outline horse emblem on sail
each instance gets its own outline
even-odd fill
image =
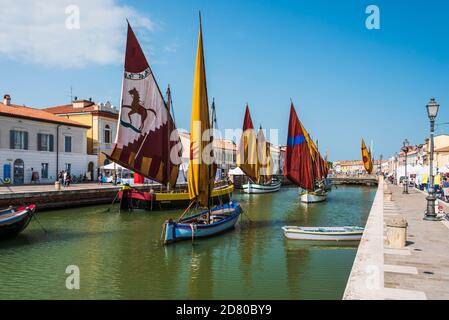
[[[148,112],[153,113],[155,118],[158,116],[155,110],[151,108],[146,108],[141,104],[140,99],[140,95],[137,89],[135,87],[127,92],[133,97],[131,105],[122,105],[122,108],[128,108],[131,110],[127,114],[130,123],[122,123],[126,126],[130,127],[136,131],[140,133],[148,116]],[[140,117],[141,123],[138,129],[133,125],[131,116],[137,113]]]

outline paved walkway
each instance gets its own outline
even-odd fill
[[[409,190],[409,194],[402,194],[402,187],[388,185],[393,194],[393,201],[384,201],[384,221],[388,221],[392,215],[399,214],[406,218],[409,225],[407,239],[408,244],[405,249],[395,250],[384,248],[384,261],[386,268],[384,268],[384,277],[385,287],[411,291],[415,291],[418,296],[424,292],[426,299],[449,299],[449,225],[448,221],[435,222],[422,220],[426,207],[426,194],[416,189]],[[445,208],[447,213],[449,208]]]
[[[409,299],[414,300],[433,299],[442,299],[449,300],[449,221],[445,220],[437,222],[423,220],[424,213],[426,206],[426,194],[416,189],[410,189],[408,195],[402,194],[402,187],[387,185],[393,194],[393,201],[389,201],[383,197],[384,182],[380,182],[378,189],[357,254],[345,292],[344,299]],[[402,249],[393,249],[385,246],[385,226],[392,217],[400,214],[408,221],[407,246]],[[445,212],[449,212],[449,206],[445,204]]]
[[[2,185],[0,187],[0,195],[5,194],[28,193],[37,192],[41,193],[42,192],[46,192],[55,191],[54,183],[50,185],[38,184],[32,185],[12,185],[8,186]],[[120,186],[115,186],[112,184],[104,184],[100,185],[97,183],[75,183],[66,188],[61,186],[61,191],[68,190],[82,190],[97,189],[120,188]]]

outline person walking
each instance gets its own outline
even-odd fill
[[[64,171],[63,176],[63,186],[66,187],[67,185],[67,178],[68,174],[67,171]]]
[[[101,172],[98,173],[98,179],[97,177],[98,181],[98,184],[101,185],[102,185],[102,179],[103,177]]]
[[[72,177],[71,176],[69,172],[66,177],[66,186],[69,187],[71,182]]]

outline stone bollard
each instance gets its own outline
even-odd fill
[[[393,201],[392,193],[393,192],[388,189],[384,191],[384,197],[386,201]]]
[[[61,185],[59,181],[56,181],[55,184],[55,189],[56,191],[60,191],[61,189]]]
[[[386,239],[386,245],[392,248],[404,248],[406,244],[407,232],[407,228],[408,224],[405,218],[400,216],[396,216],[390,220],[387,224]]]

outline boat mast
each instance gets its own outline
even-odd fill
[[[168,158],[168,164],[165,171],[167,182],[167,186],[166,184],[167,191],[170,191],[170,177],[171,171],[170,173],[171,168],[170,163],[170,137],[171,133],[170,129],[170,124],[168,120],[167,121],[167,127],[168,125],[167,132],[167,150],[166,150]],[[171,103],[171,95],[170,86],[168,83],[167,92],[167,100],[166,105],[168,116],[169,117],[170,117]]]

